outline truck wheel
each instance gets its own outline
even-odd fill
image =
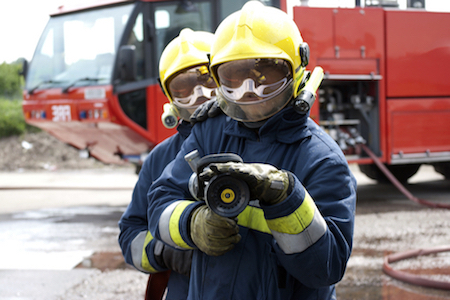
[[[439,163],[433,164],[435,171],[443,175],[446,179],[450,179],[450,162],[443,162]]]
[[[418,171],[420,164],[409,164],[407,165],[385,165],[388,169],[400,182],[404,183]],[[364,165],[358,165],[361,172],[370,178],[375,180],[380,183],[390,183],[389,179],[385,176],[383,172],[374,164],[366,164]]]

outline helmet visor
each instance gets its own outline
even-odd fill
[[[174,103],[177,107],[189,109],[198,107],[199,105],[215,96],[216,83],[210,75],[207,65],[202,65],[191,68],[177,74],[168,80],[168,89]]]
[[[223,64],[218,67],[218,75],[222,93],[228,100],[236,102],[241,101],[256,101],[271,97],[285,89],[292,77],[289,63],[280,59],[247,59],[228,62]]]
[[[252,122],[260,121],[268,118],[283,108],[289,101],[293,92],[293,80],[290,65],[287,61],[280,59],[243,59],[224,63],[218,66],[217,71],[218,79],[220,83],[218,99],[221,107],[227,115],[239,121]]]

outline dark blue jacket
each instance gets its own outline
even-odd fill
[[[147,212],[148,203],[147,200],[147,193],[151,185],[160,175],[167,164],[174,159],[180,148],[183,142],[190,133],[192,126],[188,123],[183,121],[177,128],[178,132],[165,140],[154,147],[145,160],[139,175],[138,180],[134,188],[131,201],[119,222],[120,233],[119,237],[119,241],[125,261],[139,270],[152,273],[165,270],[156,263],[153,253],[155,240],[152,240],[146,248],[149,262],[154,271],[143,268],[139,262],[142,255],[142,249],[134,254],[133,260],[132,241],[141,233],[146,233],[148,229]],[[168,287],[169,294],[167,299],[186,299],[189,277],[171,271]]]
[[[226,116],[209,119],[195,126],[183,145],[175,160],[170,163],[148,193],[150,206],[148,210],[149,230],[157,238],[166,243],[187,249],[194,248],[188,299],[321,299],[335,299],[334,284],[342,278],[351,253],[356,199],[356,182],[337,143],[307,116],[299,116],[290,108],[285,108],[267,121],[257,132]],[[189,227],[190,213],[202,203],[197,201],[179,201],[183,199],[192,199],[188,190],[188,180],[192,172],[183,156],[196,148],[201,155],[230,152],[240,155],[246,163],[267,163],[291,172],[296,176],[294,188],[288,197],[279,204],[260,208],[256,207],[250,213],[238,215],[242,239],[230,252],[218,257],[208,256],[196,248],[190,236]],[[266,225],[266,220],[289,215],[303,203],[305,193],[309,193],[326,223],[324,234],[308,248],[297,253],[285,254]],[[169,237],[164,233],[163,224],[170,220],[171,229],[178,233]],[[168,211],[175,212],[168,215]]]

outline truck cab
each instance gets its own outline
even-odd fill
[[[127,160],[139,166],[145,156],[155,145],[176,132],[165,128],[161,122],[162,107],[167,100],[159,86],[158,77],[159,58],[165,46],[184,28],[214,32],[220,21],[233,12],[239,10],[247,0],[201,0],[163,1],[149,0],[135,1],[113,0],[98,0],[84,6],[61,6],[51,17],[39,41],[32,60],[27,69],[25,89],[23,93],[23,110],[26,122],[48,132],[62,141],[105,163],[120,164]],[[280,0],[265,0],[265,4],[280,7]]]

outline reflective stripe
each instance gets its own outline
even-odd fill
[[[264,213],[262,209],[257,207],[247,206],[238,216],[238,225],[240,225],[244,227],[266,233],[271,234],[271,232],[264,217]]]
[[[157,272],[150,264],[145,250],[146,246],[150,243],[153,238],[149,231],[142,231],[135,237],[131,243],[131,256],[133,264],[137,269],[141,271],[146,273],[150,272],[152,273]]]
[[[182,213],[188,205],[189,205],[194,202],[192,201],[184,201],[175,207],[171,216],[170,219],[169,227],[170,235],[175,244],[184,249],[194,249],[188,245],[182,238],[179,228],[179,221]]]
[[[272,230],[276,230],[278,232],[292,234],[296,234],[301,233],[304,229],[310,225],[314,217],[315,207],[316,207],[314,202],[308,193],[305,190],[305,197],[301,205],[290,215],[278,218],[267,220],[268,227]]]
[[[193,249],[182,239],[181,234],[179,228],[179,220],[182,213],[187,206],[195,201],[179,200],[169,205],[163,212],[160,217],[159,224],[159,231],[162,241],[166,243],[175,248],[188,249]]]
[[[153,240],[153,236],[151,235],[150,231],[147,231],[142,251],[142,264],[141,262],[142,268],[143,268],[147,271],[152,273],[156,273],[157,271],[150,263],[147,255],[146,248],[149,243]]]
[[[272,233],[277,242],[282,250],[287,254],[299,253],[302,252],[319,240],[327,231],[327,225],[324,219],[316,207],[315,207],[314,211],[314,215],[313,219],[311,223],[308,227],[298,234],[281,233],[272,229]]]

